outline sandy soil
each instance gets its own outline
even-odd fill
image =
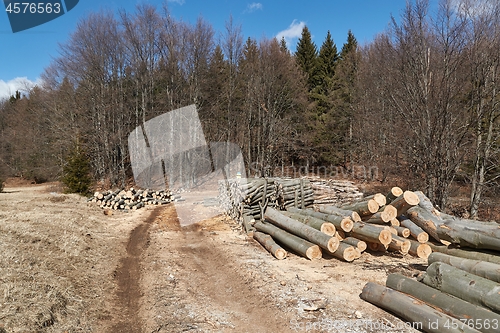
[[[48,185],[7,188],[0,198],[0,332],[78,332],[417,332],[411,329],[401,329],[402,321],[358,298],[362,288],[368,280],[384,284],[388,273],[397,272],[411,277],[425,269],[425,261],[395,254],[378,255],[367,253],[353,263],[345,263],[333,258],[310,261],[292,254],[282,261],[276,260],[254,241],[242,233],[234,221],[220,215],[193,225],[181,227],[174,204],[106,216],[101,209],[78,196],[61,194]],[[193,213],[198,214],[210,208],[200,204],[184,203]]]

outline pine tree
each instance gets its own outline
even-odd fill
[[[282,37],[280,41],[280,47],[283,52],[288,53],[289,51],[287,44],[287,43],[284,37]]]
[[[84,195],[89,193],[92,181],[90,175],[90,163],[89,159],[79,143],[80,142],[76,142],[74,148],[70,153],[66,159],[66,163],[63,168],[63,174],[62,181],[66,186],[68,193],[78,193]]]
[[[307,83],[309,91],[313,90],[316,85],[317,81],[316,73],[318,52],[316,46],[312,40],[311,33],[305,25],[302,31],[301,37],[298,42],[296,51],[295,56],[296,56],[296,60],[299,66],[307,75]]]

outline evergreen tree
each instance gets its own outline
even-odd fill
[[[280,41],[280,47],[283,52],[288,53],[289,51],[287,44],[287,43],[284,37],[282,37]]]
[[[318,92],[327,95],[329,94],[332,88],[333,80],[335,74],[335,70],[339,56],[336,46],[332,38],[330,31],[328,31],[327,36],[320,49],[317,66],[317,70],[319,81]]]
[[[66,163],[63,168],[63,173],[62,182],[66,185],[68,193],[78,193],[84,195],[89,193],[92,181],[90,175],[90,163],[89,159],[79,143],[77,142],[67,158],[66,159]]]
[[[296,60],[299,66],[307,75],[307,80],[308,90],[311,91],[316,85],[317,79],[316,74],[318,53],[316,45],[313,43],[312,39],[311,34],[306,25],[302,31],[301,37],[298,42],[296,51],[295,56],[296,56]]]

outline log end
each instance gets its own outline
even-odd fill
[[[394,206],[390,205],[386,205],[384,208],[383,212],[385,213],[388,218],[388,220],[387,222],[397,218],[397,210]]]
[[[387,202],[386,196],[381,193],[378,193],[374,195],[373,199],[378,203],[380,207],[384,206],[388,203]]]
[[[400,196],[400,195],[404,193],[402,189],[399,187],[392,187],[390,191],[391,194],[396,198]]]
[[[286,258],[287,254],[287,253],[284,249],[280,248],[278,249],[274,252],[274,254],[275,258],[279,260],[282,260]]]
[[[330,236],[334,236],[336,234],[336,230],[335,225],[334,225],[331,223],[323,223],[321,226],[320,231]]]
[[[412,206],[415,206],[419,204],[420,200],[418,196],[418,195],[411,191],[405,191],[403,194],[404,200],[405,198],[406,203]]]
[[[370,199],[367,204],[368,211],[373,214],[377,212],[378,211],[380,207],[378,203],[374,199]],[[418,200],[418,197],[417,198]]]
[[[427,243],[429,240],[429,236],[426,232],[422,232],[418,234],[416,238],[419,243]]]
[[[378,238],[381,244],[385,246],[387,246],[391,243],[392,239],[392,232],[388,230],[381,230]]]
[[[340,240],[339,239],[335,237],[331,237],[328,242],[327,244],[328,250],[330,253],[334,253],[339,247],[340,243]]]
[[[350,232],[353,228],[354,224],[353,220],[351,218],[345,217],[347,218],[343,218],[340,224],[341,226],[342,231],[346,232]],[[361,217],[360,220],[361,222]]]
[[[431,255],[432,251],[431,247],[427,244],[420,244],[417,248],[416,253],[417,257],[424,259],[429,259],[427,258]]]
[[[322,257],[322,252],[320,247],[316,245],[309,247],[306,251],[306,257],[311,260],[316,259],[321,259]]]

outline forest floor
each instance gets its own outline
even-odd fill
[[[0,332],[216,332],[418,332],[405,326],[403,321],[360,299],[359,294],[367,281],[384,284],[388,274],[395,272],[412,277],[426,269],[425,260],[389,253],[381,255],[366,252],[356,261],[348,263],[332,258],[310,261],[292,254],[282,261],[276,260],[252,239],[243,234],[235,222],[222,215],[185,227],[180,225],[174,204],[150,207],[129,213],[116,212],[108,216],[96,205],[77,195],[62,194],[57,184],[25,185],[7,183],[4,193],[0,194]],[[200,205],[192,210],[211,208]]]

